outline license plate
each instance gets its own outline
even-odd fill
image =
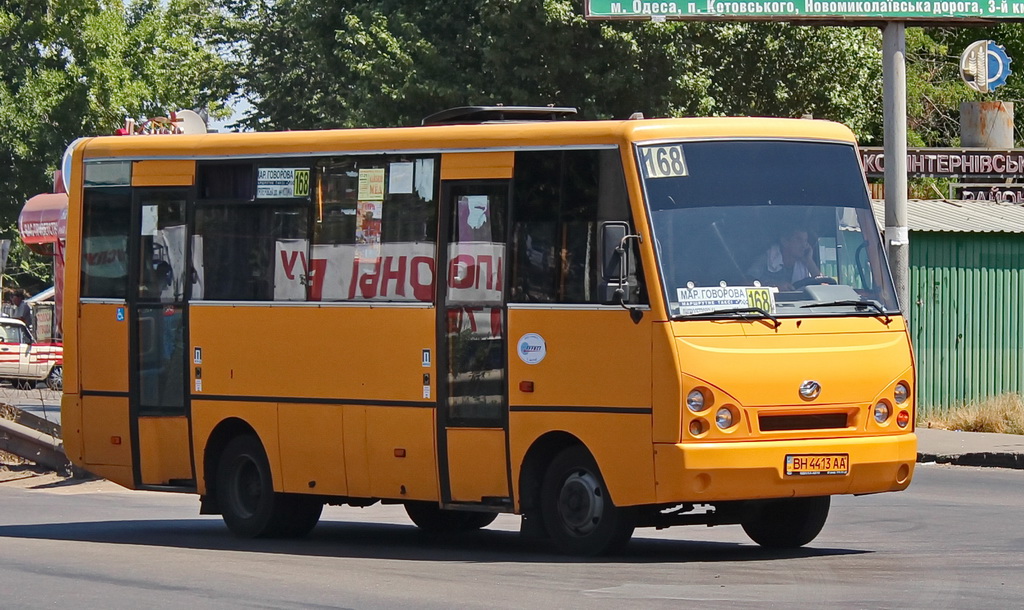
[[[849,471],[849,454],[790,454],[785,457],[785,474],[798,476],[819,475],[846,475]]]

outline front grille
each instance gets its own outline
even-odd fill
[[[847,413],[823,413],[821,414],[777,415],[759,415],[759,427],[762,432],[775,431],[808,430],[833,429],[840,429],[848,427]]]

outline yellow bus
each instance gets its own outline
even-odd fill
[[[65,360],[62,414],[65,449],[75,464],[128,488],[195,493],[203,514],[221,514],[231,532],[244,536],[301,536],[316,526],[324,505],[402,503],[416,526],[438,532],[481,529],[502,512],[522,515],[522,532],[567,553],[594,554],[621,548],[637,527],[740,524],[760,546],[797,547],[814,540],[827,518],[831,496],[903,490],[911,481],[916,457],[913,357],[850,130],[838,124],[813,120],[738,118],[552,120],[562,109],[473,107],[440,113],[416,127],[260,133],[108,137],[79,140],[73,147],[66,255]]]

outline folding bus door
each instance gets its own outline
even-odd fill
[[[133,234],[129,242],[132,251],[129,293],[129,409],[137,484],[141,486],[193,487],[194,483],[189,430],[187,327],[186,293],[190,276],[186,212],[191,189],[175,188],[138,188],[134,190],[133,213]]]
[[[507,461],[508,406],[506,346],[506,307],[504,285],[504,266],[507,216],[510,188],[510,180],[467,181],[442,181],[442,201],[447,211],[442,218],[441,229],[445,246],[439,251],[438,280],[438,451],[442,501],[446,504],[475,504],[506,506],[510,504],[510,488]]]

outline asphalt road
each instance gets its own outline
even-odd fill
[[[309,539],[252,541],[232,538],[217,517],[199,517],[196,497],[122,490],[102,481],[27,490],[25,482],[0,483],[0,577],[3,607],[38,608],[71,605],[81,608],[139,607],[166,608],[358,608],[689,607],[996,608],[1019,607],[1024,596],[1024,471],[927,465],[918,467],[916,480],[906,493],[836,498],[828,525],[809,548],[790,552],[766,552],[749,542],[739,527],[682,527],[659,531],[639,530],[623,555],[583,560],[558,556],[524,545],[517,536],[518,518],[503,516],[485,531],[446,540],[424,536],[409,523],[400,507],[330,508]]]

